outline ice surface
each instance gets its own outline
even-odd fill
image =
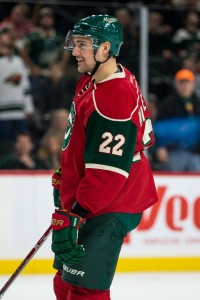
[[[169,273],[150,273],[116,273],[111,290],[111,296],[112,300],[200,300],[200,272],[192,273],[181,273],[177,272]],[[19,275],[1,299],[6,300],[54,300],[56,299],[53,292],[52,283],[53,275],[43,275],[45,276],[37,275],[32,276],[26,275]],[[0,289],[1,289],[10,276],[0,276]]]

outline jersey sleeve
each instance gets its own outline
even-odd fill
[[[94,213],[104,208],[114,201],[126,182],[132,164],[136,142],[137,130],[137,126],[132,121],[131,117],[124,119],[112,119],[102,114],[98,111],[94,110],[88,119],[86,129],[86,139],[84,155],[85,167],[85,176],[80,183],[77,192],[77,199],[81,206]]]

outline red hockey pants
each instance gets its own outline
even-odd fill
[[[84,288],[68,284],[68,283],[63,281],[61,276],[61,272],[59,271],[55,274],[54,281],[54,290],[56,297],[57,300],[111,300],[110,295],[110,290],[105,290],[107,291],[88,289]]]

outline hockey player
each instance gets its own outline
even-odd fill
[[[133,74],[116,62],[123,40],[122,28],[118,20],[110,15],[92,15],[77,22],[66,38],[65,48],[72,51],[72,55],[76,58],[79,72],[83,75],[78,82],[68,121],[62,149],[62,158],[61,169],[53,175],[54,199],[56,206],[60,208],[53,213],[52,222],[53,233],[52,240],[52,250],[55,254],[54,267],[58,271],[54,279],[54,290],[58,300],[110,300],[110,289],[120,252],[125,236],[139,225],[142,216],[142,212],[157,202],[157,196],[152,172],[148,161],[142,151],[153,144],[154,138],[148,109],[137,82]]]

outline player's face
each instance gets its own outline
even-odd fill
[[[78,64],[78,71],[81,73],[92,72],[94,68],[96,63],[94,59],[94,50],[93,48],[91,39],[87,37],[83,37],[81,36],[79,37],[75,37],[74,40],[75,44],[72,54],[76,59]]]

